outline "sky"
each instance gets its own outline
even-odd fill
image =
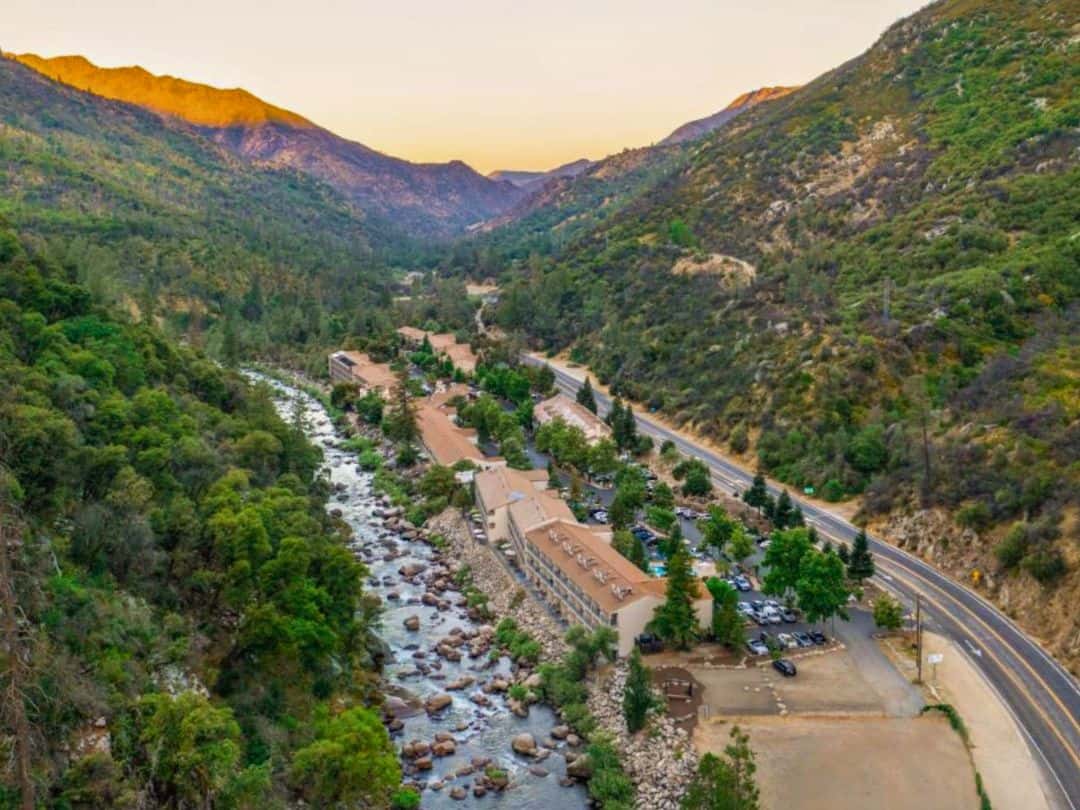
[[[396,156],[423,162],[461,159],[485,173],[495,169],[546,169],[581,157],[596,158],[660,140],[679,124],[716,112],[742,92],[763,86],[802,84],[866,50],[890,24],[926,4],[919,0],[500,0],[167,0],[5,0],[0,50],[48,55],[79,54],[102,66],[140,65],[148,70],[222,87],[243,87],[270,102],[299,113],[338,134]]]

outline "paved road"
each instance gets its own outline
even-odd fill
[[[991,604],[926,563],[872,536],[870,542],[881,584],[910,605],[920,594],[928,621],[957,644],[996,691],[1015,718],[1043,769],[1052,806],[1065,810],[1080,810],[1080,684],[1036,643]],[[643,416],[637,416],[639,431],[660,441],[671,440],[682,453],[699,458],[710,466],[716,485],[730,492],[743,491],[751,485],[753,473]],[[807,519],[824,536],[850,543],[859,529],[837,515],[793,496]],[[582,382],[564,370],[553,367],[558,388],[572,396]],[[601,413],[607,412],[609,399],[597,390],[596,399]],[[526,362],[538,364],[544,361],[526,356]]]

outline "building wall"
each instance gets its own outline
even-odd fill
[[[646,625],[652,620],[656,607],[662,604],[662,600],[650,593],[630,603],[625,607],[617,611],[617,623],[616,628],[619,632],[619,656],[629,655],[632,650],[635,638],[645,632]]]

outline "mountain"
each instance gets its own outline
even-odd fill
[[[562,165],[547,171],[496,170],[488,175],[492,180],[505,181],[529,193],[533,193],[541,188],[551,180],[557,178],[570,178],[575,177],[591,168],[595,162],[583,158]]]
[[[673,146],[669,162],[609,207],[592,170],[568,182],[557,198],[482,238],[498,252],[489,263],[503,268],[498,324],[527,334],[537,348],[566,351],[616,391],[700,432],[795,488],[811,487],[828,500],[858,499],[862,519],[968,581],[977,569],[981,588],[1027,620],[1064,658],[1080,662],[1080,645],[1069,607],[1080,595],[1075,543],[1080,535],[1080,388],[1080,46],[1076,0],[943,0],[890,27],[869,50],[796,91],[748,110],[701,140]],[[556,235],[525,226],[553,222]],[[565,198],[583,203],[569,217]]]
[[[374,307],[385,294],[385,273],[376,254],[401,240],[390,224],[361,212],[327,186],[298,171],[253,165],[199,134],[191,125],[124,103],[107,100],[51,80],[12,59],[1,58],[0,67],[0,215],[36,254],[78,268],[99,301],[115,302],[144,317],[169,323],[193,342],[236,351],[258,346],[270,351],[326,338],[356,313]]]
[[[696,140],[722,127],[737,116],[760,103],[782,97],[799,88],[779,86],[775,87],[766,87],[745,93],[739,96],[722,110],[712,115],[683,124],[661,141],[659,145],[671,145]]]
[[[156,76],[139,67],[101,68],[79,56],[43,58],[29,53],[13,57],[54,80],[103,97],[135,104],[169,118],[186,122],[201,134],[246,159],[264,166],[299,170],[326,183],[364,210],[391,220],[414,235],[443,237],[463,231],[466,227],[499,214],[520,200],[524,192],[513,184],[484,177],[459,160],[443,164],[417,164],[395,158],[339,136],[294,113],[268,104],[242,89],[223,90],[167,76]]]

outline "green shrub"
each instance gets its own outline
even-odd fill
[[[1026,523],[1015,523],[1004,538],[994,548],[995,555],[1004,569],[1011,570],[1020,564],[1028,550],[1028,528]]]
[[[1023,558],[1022,568],[1042,584],[1049,585],[1060,579],[1067,571],[1067,566],[1064,559],[1057,550],[1041,549]]]

